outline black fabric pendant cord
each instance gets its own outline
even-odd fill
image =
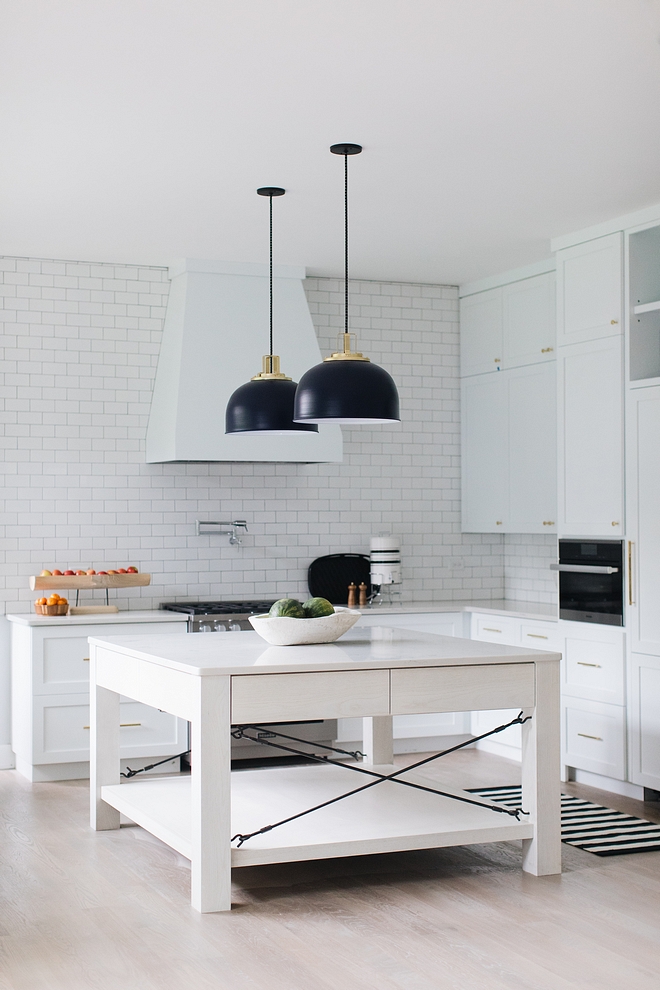
[[[368,783],[279,821],[247,834],[238,833],[232,837],[231,842],[237,841],[239,848],[248,840],[378,785],[388,781],[455,800],[459,802],[486,808],[496,813],[503,813],[520,820],[520,815],[529,815],[522,808],[491,804],[401,779],[402,775],[466,747],[515,725],[521,725],[530,720],[531,716],[523,717],[522,710],[517,717],[494,729],[465,741],[390,774],[382,774],[355,764],[350,764],[322,755],[312,754],[272,741],[273,736],[304,744],[308,744],[304,740],[278,732],[267,726],[245,725],[237,726],[232,729],[232,736],[236,739],[244,738],[294,755],[304,757],[314,762],[333,765],[374,778]],[[339,754],[355,756],[364,754],[353,754],[324,745],[323,748]]]

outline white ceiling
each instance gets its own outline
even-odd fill
[[[549,256],[549,238],[660,202],[660,0],[1,0],[0,65],[0,253],[164,265],[183,256],[235,261],[264,261],[267,257],[267,202],[254,194],[260,184],[282,184],[289,194],[274,203],[276,263],[304,264],[311,273],[330,275],[342,272],[343,160],[328,153],[329,144],[346,140],[364,144],[364,154],[351,160],[351,274],[366,278],[461,283]]]

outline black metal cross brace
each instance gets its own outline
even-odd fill
[[[523,717],[522,710],[517,717],[494,729],[465,741],[390,774],[382,774],[364,767],[335,760],[327,756],[302,752],[280,743],[273,742],[258,733],[263,733],[303,744],[307,741],[275,731],[270,727],[254,725],[241,725],[232,729],[232,736],[237,739],[244,738],[293,754],[306,757],[316,762],[334,765],[375,778],[368,783],[279,821],[247,834],[239,833],[233,836],[231,841],[238,841],[238,849],[250,838],[264,833],[387,781],[446,797],[461,802],[486,808],[494,812],[510,815],[519,821],[521,814],[528,815],[523,809],[513,809],[481,802],[475,799],[429,787],[407,780],[400,779],[401,775],[420,767],[515,725],[521,725],[530,720],[531,716]],[[323,748],[347,755],[345,751],[324,746]],[[257,733],[257,735],[247,735],[248,731]]]

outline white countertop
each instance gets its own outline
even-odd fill
[[[90,643],[158,665],[195,675],[236,675],[254,673],[282,673],[392,667],[441,666],[498,663],[522,663],[543,660],[560,660],[560,654],[485,643],[458,638],[419,633],[383,626],[360,628],[356,626],[335,644],[279,647],[270,646],[254,632],[235,632],[231,637],[144,635],[139,636],[91,637]]]
[[[493,600],[473,601],[459,600],[453,601],[418,603],[407,603],[397,606],[377,606],[361,610],[365,616],[378,616],[433,613],[482,612],[489,614],[507,614],[514,618],[531,619],[546,621],[558,621],[558,606],[503,600]],[[87,614],[70,616],[42,616],[32,612],[8,614],[6,618],[10,621],[30,626],[103,624],[159,622],[185,622],[189,618],[186,614],[155,609],[151,610],[129,610],[112,613]]]
[[[489,614],[506,614],[513,617],[546,621],[558,621],[558,604],[551,605],[509,600],[458,600],[451,601],[420,603],[405,603],[399,606],[378,605],[361,609],[364,615],[385,615],[431,613],[478,612],[483,612]]]
[[[186,622],[188,618],[186,614],[157,610],[149,610],[121,611],[117,613],[94,613],[60,616],[45,616],[30,612],[6,615],[6,620],[29,626],[105,625],[160,622]]]

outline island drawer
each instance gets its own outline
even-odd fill
[[[492,709],[500,709],[533,707],[535,703],[535,686],[534,663],[525,664],[469,665],[458,667],[427,667],[392,669],[391,678],[392,714],[414,714]]]
[[[233,724],[252,722],[385,715],[389,714],[389,670],[353,670],[349,671],[327,671],[262,675],[263,674],[238,675],[231,678],[231,719]]]

